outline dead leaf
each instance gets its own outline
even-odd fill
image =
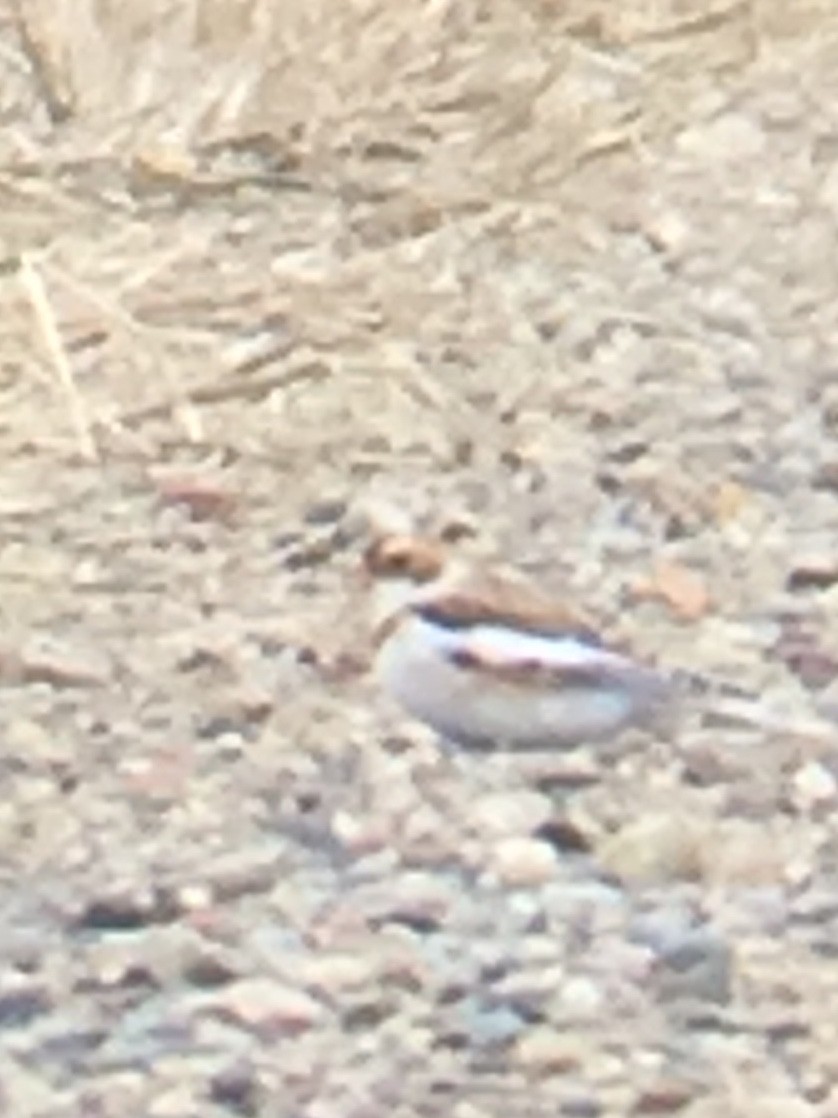
[[[661,600],[676,617],[684,621],[694,622],[706,615],[711,605],[710,594],[705,580],[699,573],[684,565],[670,560],[661,560],[655,567],[650,578],[637,588],[638,596]]]

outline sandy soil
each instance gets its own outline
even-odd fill
[[[210,1118],[227,1115],[327,1118],[687,1115],[691,1118],[838,1115],[838,877],[835,665],[838,285],[834,249],[838,216],[838,14],[832,4],[765,0],[726,4],[429,0],[412,6],[335,0],[165,3],[0,4],[0,454],[4,799],[0,803],[0,1110],[15,1118]],[[720,681],[664,734],[627,741],[617,755],[486,761],[449,757],[380,698],[364,671],[365,603],[354,580],[359,506],[390,501],[427,526],[471,528],[478,545],[581,597],[655,661]],[[727,684],[744,690],[745,719],[729,717]]]

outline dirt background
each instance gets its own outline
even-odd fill
[[[0,823],[0,1109],[11,1118],[485,1116],[667,1114],[788,1118],[838,1114],[838,869],[835,732],[838,265],[838,13],[831,2],[429,2],[36,0],[0,6],[0,474],[3,736]],[[743,688],[746,719],[723,718],[712,694],[683,712],[670,732],[632,742],[614,758],[452,759],[384,702],[364,673],[365,601],[354,579],[360,505],[385,501],[434,528],[456,527],[597,610],[650,658]]]

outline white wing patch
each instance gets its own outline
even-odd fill
[[[440,651],[450,655],[458,653],[471,655],[478,659],[494,665],[540,664],[558,670],[587,667],[625,665],[629,663],[623,657],[594,646],[574,637],[551,637],[521,632],[503,626],[491,625],[478,625],[465,630],[448,629],[423,620],[419,623],[423,639]]]

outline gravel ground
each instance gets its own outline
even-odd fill
[[[0,1111],[14,1118],[378,1118],[382,1115],[811,1118],[838,1115],[838,846],[836,842],[838,418],[836,267],[838,19],[831,4],[756,2],[696,13],[687,4],[489,3],[232,5],[87,3],[0,10],[4,30],[0,324],[0,477],[4,795],[0,815]],[[467,529],[480,551],[509,558],[559,592],[576,594],[653,661],[716,680],[660,734],[629,737],[607,755],[483,759],[451,756],[379,697],[367,674],[367,604],[355,578],[361,509],[391,502],[431,530]]]

